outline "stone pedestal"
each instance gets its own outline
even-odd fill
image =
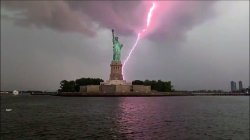
[[[124,80],[109,80],[105,82],[101,82],[100,85],[132,85],[132,83],[129,83]]]
[[[123,80],[122,70],[122,66],[121,61],[112,61],[110,65],[111,67],[111,71],[109,80]]]

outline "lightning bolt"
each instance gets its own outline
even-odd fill
[[[152,17],[153,11],[155,10],[156,6],[156,2],[152,2],[152,4],[151,8],[150,8],[148,13],[147,18],[146,28],[142,29],[142,31],[137,34],[137,38],[134,44],[129,52],[129,53],[124,62],[122,69],[123,78],[123,80],[125,76],[124,71],[126,64],[128,61],[131,55],[135,49],[138,43],[141,38],[141,34],[146,32],[148,28],[150,25]]]

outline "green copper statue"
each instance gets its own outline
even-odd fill
[[[123,44],[122,44],[118,41],[118,37],[115,37],[114,34],[114,29],[112,29],[112,35],[113,39],[112,37],[113,45],[113,61],[120,61],[121,54],[121,50],[123,46]]]

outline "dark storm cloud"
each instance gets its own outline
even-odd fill
[[[83,33],[91,36],[96,34],[97,30],[101,28],[116,29],[117,33],[123,35],[132,35],[139,31],[140,29],[145,27],[147,13],[151,5],[151,1],[77,1],[7,1],[3,2],[3,7],[11,11],[18,11],[14,19],[16,24],[28,27],[35,26],[39,28],[46,27],[61,31],[76,32]],[[153,40],[164,41],[167,39],[172,41],[182,39],[182,38],[186,31],[190,30],[195,26],[207,19],[207,14],[211,9],[211,5],[215,2],[183,1],[157,1],[157,8],[154,13],[152,20],[152,26],[148,37]]]
[[[17,12],[14,17],[12,17],[17,25],[29,27],[33,26],[33,25],[39,28],[48,27],[56,30],[63,31],[77,32],[86,34],[92,36],[96,33],[87,27],[88,21],[86,16],[84,20],[83,21],[83,16],[79,16],[81,15],[76,11],[72,10],[66,2],[62,1],[5,1],[3,2],[2,3],[4,8]]]
[[[158,40],[156,41],[166,40],[169,42],[174,42],[172,43],[178,42],[183,39],[185,39],[185,33],[195,27],[200,25],[202,23],[211,18],[215,16],[214,13],[212,6],[213,6],[215,2],[213,1],[184,1],[186,2],[180,1],[168,1],[164,2],[160,2],[163,3],[159,5],[159,9],[155,14],[159,16],[155,16],[156,23],[156,27],[155,28],[149,36],[152,40]]]

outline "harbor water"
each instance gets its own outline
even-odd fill
[[[216,139],[221,140],[249,140],[249,96],[186,96],[152,97],[64,97],[45,95],[20,95],[16,96],[10,95],[1,96],[1,139],[5,140],[28,139],[56,139],[60,140],[65,139],[85,139],[89,140],[94,139],[113,139],[136,140],[144,139],[147,140],[212,140]]]

